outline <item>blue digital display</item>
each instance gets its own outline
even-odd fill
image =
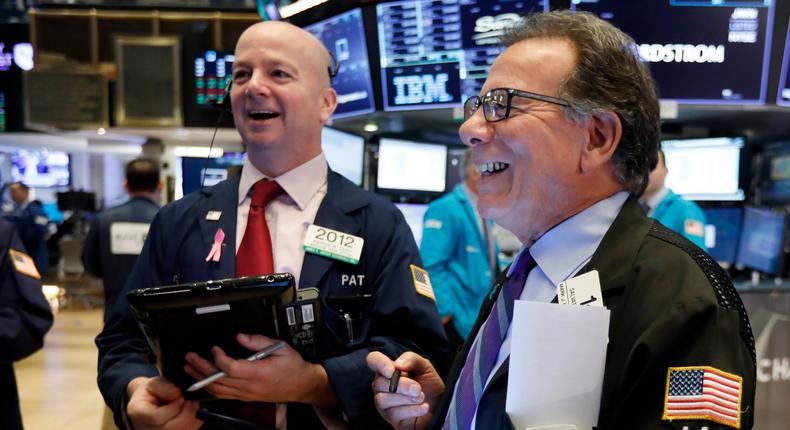
[[[182,163],[182,188],[184,196],[201,188],[201,184],[205,187],[212,186],[228,178],[228,168],[232,166],[239,166],[243,165],[244,159],[244,153],[226,153],[221,157],[217,158],[189,157],[182,157],[181,161]]]
[[[368,54],[361,10],[357,8],[331,18],[306,26],[305,29],[320,39],[325,46],[334,54],[340,65],[337,75],[332,79],[332,85],[338,96],[338,105],[333,115],[334,119],[375,112],[375,106]]]
[[[708,226],[706,226],[706,245],[708,245],[708,252],[717,262],[726,263],[735,263],[740,233],[742,209],[738,207],[716,207],[714,208],[705,208],[704,211]]]
[[[719,1],[663,0],[624,1],[620,0],[572,0],[572,9],[589,11],[611,22],[634,38],[641,58],[647,62],[658,85],[660,97],[684,103],[715,104],[761,104],[765,102],[774,11],[773,0]]]
[[[493,61],[501,52],[500,39],[505,29],[517,21],[521,15],[547,10],[547,2],[542,0],[501,1],[465,0],[419,0],[389,2],[377,5],[378,31],[380,53],[384,107],[387,111],[461,106],[466,97],[478,94]]]
[[[232,74],[232,66],[235,59],[234,54],[218,51],[209,50],[202,53],[194,59],[195,104],[203,106],[209,104],[210,100],[220,101],[224,97],[225,89],[231,80]]]
[[[738,249],[736,262],[755,270],[774,275],[780,275],[783,269],[786,213],[764,208],[746,207],[744,209],[742,229]]]
[[[790,106],[790,77],[787,75],[790,74],[790,22],[788,22],[788,30],[784,50],[780,81],[778,89],[777,102],[778,105],[786,106]]]
[[[763,166],[760,178],[760,191],[762,202],[772,204],[783,204],[790,203],[790,141],[771,144],[765,146],[763,152]]]

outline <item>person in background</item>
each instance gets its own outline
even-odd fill
[[[430,203],[424,217],[423,233],[420,249],[420,254],[431,279],[437,299],[437,305],[453,352],[464,343],[476,319],[479,308],[493,280],[499,274],[498,248],[492,234],[494,223],[481,218],[477,210],[477,182],[480,176],[471,161],[471,151],[467,150],[462,158],[459,167],[462,182],[454,187],[453,191]]]
[[[642,197],[642,201],[647,208],[647,214],[672,230],[681,234],[705,251],[704,227],[707,222],[703,211],[695,202],[684,199],[665,186],[665,182],[668,172],[663,151],[659,147],[658,154],[658,163],[655,169],[650,173],[648,185]]]
[[[511,336],[515,300],[550,303],[555,300],[558,284],[579,275],[596,276],[603,305],[611,311],[603,374],[597,428],[650,430],[749,429],[753,424],[756,375],[754,338],[743,304],[728,275],[703,250],[644,214],[638,200],[656,163],[660,128],[659,107],[652,77],[638,56],[633,39],[605,21],[587,12],[558,11],[528,15],[505,36],[505,49],[493,63],[480,95],[466,100],[460,137],[472,150],[473,163],[483,172],[478,182],[480,214],[515,233],[525,246],[509,269],[496,281],[448,378],[442,380],[430,361],[409,351],[394,360],[376,351],[368,356],[369,367],[378,373],[374,382],[375,402],[381,414],[397,429],[513,429],[504,405],[522,400],[506,398],[511,369],[531,363],[510,361],[511,346],[520,340]],[[703,378],[706,389],[715,380],[724,401],[696,403],[690,412],[684,396],[703,395]],[[560,377],[549,373],[540,381],[519,381],[538,387],[554,383]],[[394,393],[389,388],[394,370],[404,372]],[[574,385],[566,392],[569,399],[587,390]],[[540,323],[547,326],[563,323],[550,320]]]
[[[10,209],[3,217],[14,224],[29,255],[33,258],[39,273],[46,274],[49,269],[49,258],[46,240],[49,231],[48,229],[49,219],[43,210],[41,202],[34,200],[29,202],[30,188],[22,182],[14,182],[9,187],[9,192],[12,202]]]
[[[124,186],[129,196],[129,200],[121,205],[101,211],[92,222],[83,246],[81,259],[86,271],[92,275],[102,279],[105,299],[105,319],[110,308],[114,305],[141,250],[150,225],[159,209],[162,185],[159,166],[155,161],[148,159],[135,159],[126,164]]]
[[[308,362],[298,351],[288,345],[263,360],[234,359],[215,347],[211,361],[189,352],[185,369],[196,381],[222,369],[227,375],[203,389],[219,401],[202,403],[185,399],[179,388],[161,376],[143,353],[147,343],[121,294],[96,342],[99,349],[99,386],[119,425],[136,429],[195,429],[204,423],[195,416],[199,407],[269,427],[298,429],[343,428],[375,429],[385,425],[374,407],[371,384],[375,374],[366,367],[366,355],[374,349],[395,357],[411,349],[437,362],[445,361],[446,343],[427,274],[422,267],[417,245],[401,212],[384,198],[365,191],[331,170],[321,149],[321,131],[336,107],[337,95],[330,83],[335,69],[326,48],[311,34],[286,22],[268,21],[252,25],[240,36],[235,51],[230,98],[234,121],[248,152],[241,174],[188,195],[163,207],[154,219],[141,254],[123,290],[272,273],[292,273],[299,288],[316,287],[324,304],[324,325],[317,341],[317,359]],[[309,235],[323,251],[331,248],[324,237],[329,228],[361,245],[357,262],[326,252],[306,252],[304,244]],[[276,340],[254,333],[228,333],[252,353],[272,345]],[[211,415],[206,416],[206,428],[211,428]]]
[[[32,354],[43,346],[44,336],[53,324],[53,315],[48,302],[43,294],[39,273],[31,257],[27,255],[23,244],[12,223],[0,219],[0,430],[21,430],[23,427],[13,363]]]

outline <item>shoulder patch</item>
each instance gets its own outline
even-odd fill
[[[689,367],[668,367],[663,416],[661,420],[700,420],[711,421],[737,429],[740,428],[742,389],[742,377],[708,366],[691,366]]]
[[[426,219],[424,223],[424,228],[429,229],[442,229],[443,224],[441,220],[435,219]]]
[[[32,258],[23,252],[10,249],[9,251],[9,255],[16,271],[18,272],[36,279],[40,279],[41,277]]]
[[[415,288],[417,293],[429,298],[434,301],[436,300],[429,276],[427,271],[411,263],[410,267],[412,275]]]
[[[704,237],[704,226],[702,222],[698,220],[692,219],[684,219],[684,230],[685,234],[700,237]]]

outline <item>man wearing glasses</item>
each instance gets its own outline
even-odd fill
[[[368,356],[368,365],[379,374],[373,384],[378,410],[397,429],[490,429],[513,428],[505,410],[509,366],[525,365],[509,361],[513,300],[554,302],[556,284],[594,269],[598,270],[604,305],[612,310],[598,429],[699,429],[752,428],[755,379],[754,341],[743,306],[729,279],[707,255],[680,236],[647,218],[637,203],[656,160],[659,135],[659,110],[652,78],[636,56],[633,39],[591,14],[564,11],[527,16],[506,38],[506,49],[493,64],[482,93],[467,100],[460,135],[473,152],[473,161],[482,175],[478,185],[480,213],[515,233],[525,245],[510,268],[495,284],[446,383],[440,379],[429,360],[408,352],[393,361],[375,351]],[[389,382],[394,371],[408,372],[394,384]],[[720,396],[708,395],[711,378]]]

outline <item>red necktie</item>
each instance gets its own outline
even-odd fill
[[[253,193],[249,210],[246,229],[236,256],[236,276],[249,276],[273,273],[274,269],[271,236],[265,218],[265,207],[284,190],[274,181],[266,179],[261,179],[253,185]],[[276,419],[276,409],[274,403],[257,402],[243,402],[239,408],[239,417],[258,424],[274,427]]]

